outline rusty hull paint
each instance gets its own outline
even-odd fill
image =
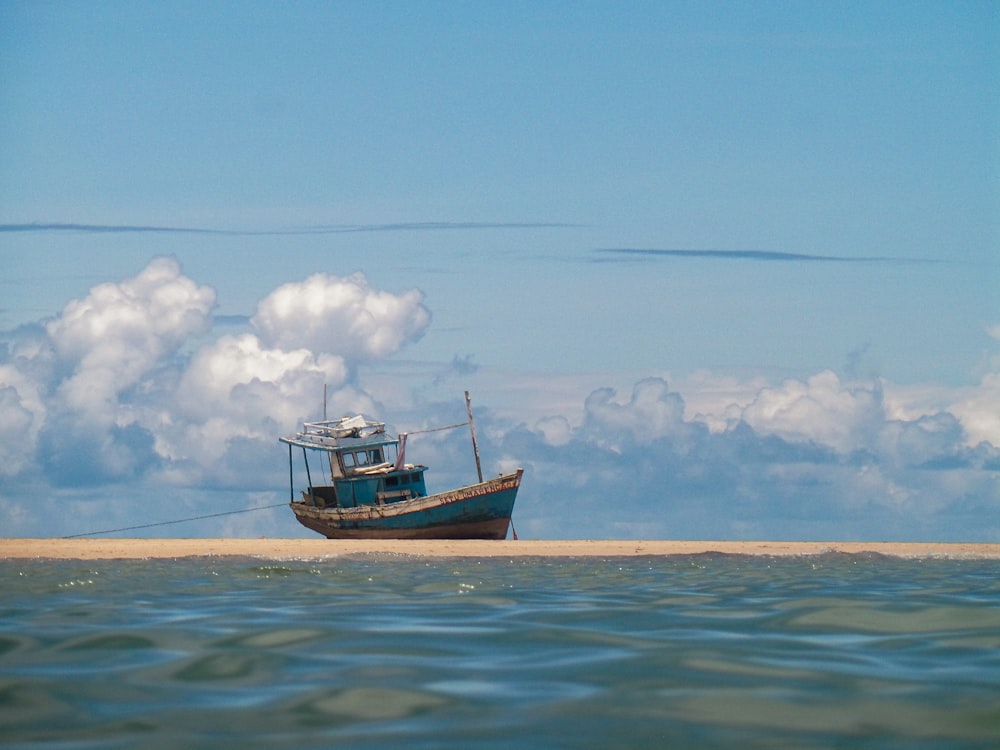
[[[309,519],[299,516],[298,520],[305,526],[331,539],[345,539],[364,540],[368,539],[457,540],[469,539],[490,540],[501,540],[506,539],[510,522],[509,517],[476,523],[456,524],[407,529],[381,529],[377,528],[355,529],[334,528],[328,521]]]
[[[514,473],[494,478],[478,484],[401,502],[367,505],[349,508],[316,508],[301,502],[289,503],[298,521],[308,528],[332,539],[506,539],[512,509],[523,471],[519,469]]]

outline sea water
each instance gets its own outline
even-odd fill
[[[0,746],[8,748],[442,748],[833,748],[1000,748],[1000,565],[996,561],[924,560],[836,554],[787,558],[709,555],[644,558],[423,558],[381,555],[315,560],[275,560],[213,557],[173,560],[0,562]]]

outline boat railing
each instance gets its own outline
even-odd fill
[[[383,431],[349,436],[334,436],[306,429],[292,436],[278,438],[282,442],[305,448],[330,451],[339,451],[378,445],[394,445],[399,443],[398,439],[389,437]]]
[[[334,438],[363,437],[384,433],[385,429],[385,423],[368,420],[361,415],[353,417],[346,417],[336,420],[327,420],[304,423],[304,434],[316,435],[318,437]]]

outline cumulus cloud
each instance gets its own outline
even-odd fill
[[[373,289],[363,274],[357,273],[348,277],[315,274],[303,282],[284,284],[261,301],[251,322],[266,345],[288,350],[301,348],[321,352],[335,352],[350,362],[365,362],[388,357],[407,343],[419,339],[430,323],[430,312],[423,304],[423,295],[417,289],[398,295]]]
[[[531,389],[544,404],[528,426],[508,423],[483,404],[476,412],[482,453],[490,468],[524,466],[528,469],[517,513],[519,531],[538,536],[857,538],[1000,539],[1000,402],[1000,360],[993,360],[975,387],[959,389],[903,388],[883,380],[847,378],[828,371],[775,383],[699,374],[680,389],[659,377],[641,379],[629,389],[587,388],[572,399],[577,411],[551,396],[561,388],[533,382]],[[33,508],[18,499],[29,476],[37,494],[53,484],[76,488],[118,484],[178,487],[205,493],[209,487],[259,493],[284,484],[277,467],[277,436],[321,414],[324,386],[328,386],[329,414],[380,413],[375,397],[359,386],[357,366],[385,360],[424,335],[432,319],[419,290],[396,294],[372,288],[363,274],[341,277],[322,274],[282,285],[262,299],[244,330],[212,331],[216,292],[186,276],[175,259],[159,257],[131,278],[98,286],[47,321],[6,333],[0,344],[0,509],[29,531]],[[441,488],[470,479],[456,468],[469,457],[465,436],[434,433],[422,446]],[[460,421],[461,403],[444,406],[416,398],[407,419],[428,427]],[[451,370],[472,378],[481,376],[470,356],[452,360]],[[417,389],[441,377],[433,367],[409,384]]]
[[[573,438],[573,430],[568,419],[562,416],[553,416],[540,419],[536,423],[535,428],[543,437],[546,444],[553,446],[561,446],[566,444]]]
[[[507,465],[526,458],[532,483],[545,502],[521,517],[530,527],[568,536],[593,534],[600,528],[612,535],[807,538],[964,539],[1000,540],[1000,527],[995,520],[1000,509],[1000,444],[986,441],[970,447],[966,424],[954,410],[942,409],[901,418],[885,409],[884,382],[843,381],[830,371],[804,379],[747,388],[733,382],[718,390],[734,399],[701,399],[700,410],[686,416],[685,398],[660,377],[639,381],[625,398],[612,388],[594,390],[585,401],[583,422],[576,429],[557,414],[537,420],[533,429],[514,430],[496,447]],[[988,389],[979,390],[979,398],[989,399]]]
[[[182,274],[179,264],[174,258],[157,258],[136,276],[118,283],[106,283],[93,288],[85,299],[71,301],[58,316],[47,324],[46,330],[59,358],[74,368],[71,376],[61,383],[59,390],[69,410],[98,418],[110,418],[119,393],[132,386],[190,338],[207,331],[211,323],[210,313],[215,303],[215,291],[208,287],[200,286]]]
[[[1000,373],[992,373],[984,376],[977,388],[968,390],[952,407],[953,411],[961,420],[968,437],[968,444],[975,445],[985,442],[996,446],[1000,445]]]
[[[183,374],[178,389],[178,407],[189,417],[212,414],[240,415],[251,409],[258,413],[269,413],[279,419],[283,410],[274,407],[275,396],[305,403],[315,400],[324,383],[337,389],[347,381],[347,368],[343,358],[332,354],[316,354],[306,349],[287,350],[262,348],[259,338],[251,334],[224,336],[198,350]],[[267,390],[258,396],[254,404],[254,392],[262,388]]]
[[[994,446],[1000,446],[1000,354],[991,358],[987,370],[982,376],[977,386],[973,388],[963,389],[950,410],[959,417],[966,432],[968,444],[973,446],[982,443],[988,443]],[[987,334],[1000,344],[1000,324],[987,328]]]
[[[830,371],[824,371],[803,381],[792,379],[775,388],[763,388],[751,404],[743,410],[741,419],[761,434],[776,435],[792,442],[812,442],[830,447],[843,453],[867,446],[885,418],[879,383],[844,385],[836,374]]]
[[[0,475],[14,476],[28,467],[33,460],[37,448],[39,432],[45,419],[46,410],[39,385],[17,369],[9,365],[0,365]]]
[[[238,441],[243,452],[272,448],[276,435],[293,427],[305,417],[318,418],[324,387],[330,386],[331,408],[349,411],[372,411],[372,398],[349,384],[347,368],[344,358],[330,354],[316,354],[305,349],[285,350],[263,348],[257,336],[246,333],[239,335],[226,335],[198,350],[183,373],[177,387],[174,411],[166,413],[155,427],[157,453],[170,460],[168,479],[174,483],[192,483],[227,474],[233,467],[229,461]]]
[[[680,394],[670,391],[667,382],[661,378],[648,378],[637,383],[634,387],[629,400],[624,403],[615,402],[615,390],[607,388],[596,390],[585,400],[585,415],[582,432],[590,438],[601,444],[612,446],[621,451],[621,444],[633,445],[667,437],[679,445],[692,438],[694,433],[700,429],[699,425],[684,421],[684,402]]]
[[[39,325],[8,332],[0,362],[0,476],[13,476],[37,467],[58,484],[79,485],[149,477],[181,485],[208,481],[260,483],[253,475],[266,452],[273,452],[275,437],[306,417],[319,417],[325,386],[332,414],[374,410],[374,400],[351,381],[355,365],[387,357],[423,333],[431,318],[417,290],[397,295],[372,288],[360,273],[347,278],[318,274],[300,284],[286,284],[261,301],[253,322],[256,331],[210,337],[216,292],[186,276],[175,258],[154,259],[134,277],[95,286],[84,298],[69,302],[59,314]]]

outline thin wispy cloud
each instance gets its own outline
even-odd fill
[[[941,262],[936,260],[891,257],[885,256],[839,256],[759,250],[680,249],[630,248],[599,248],[595,252],[609,256],[670,257],[699,258],[718,260],[741,260],[771,262],[815,262],[838,263],[926,263]]]
[[[0,224],[0,233],[69,232],[97,234],[139,233],[227,235],[246,236],[277,236],[379,232],[434,231],[509,229],[569,228],[577,225],[554,222],[406,222],[371,224],[319,225],[313,226],[258,230],[226,228],[146,225],[68,223],[46,223],[37,222]]]

